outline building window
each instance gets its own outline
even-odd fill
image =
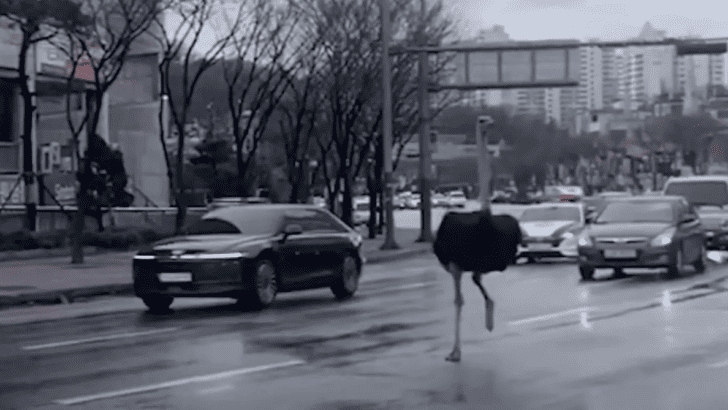
[[[15,141],[14,135],[15,127],[14,115],[16,107],[15,106],[15,88],[13,83],[5,80],[0,80],[0,125],[0,143],[7,143]]]

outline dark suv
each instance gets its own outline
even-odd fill
[[[683,197],[695,208],[705,230],[705,241],[707,250],[728,250],[728,175],[711,175],[709,176],[695,176],[670,178],[666,183],[662,195],[677,195]]]

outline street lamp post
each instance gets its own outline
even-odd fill
[[[395,239],[394,229],[395,230],[393,201],[394,191],[394,187],[392,179],[393,168],[392,159],[392,119],[391,72],[389,51],[390,47],[391,35],[389,2],[386,0],[381,0],[380,4],[381,8],[382,40],[382,71],[383,105],[382,125],[383,131],[383,160],[384,170],[383,193],[386,216],[386,235],[385,240],[380,249],[385,250],[394,250],[400,248]]]
[[[487,130],[494,122],[491,116],[483,115],[478,117],[476,124],[476,142],[478,149],[478,170],[479,192],[479,201],[483,210],[489,209],[490,205],[490,181],[491,177],[490,166],[490,157],[487,144]]]

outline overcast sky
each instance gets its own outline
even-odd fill
[[[707,0],[678,1],[674,0],[657,1],[653,0],[443,0],[455,16],[460,19],[464,36],[473,35],[479,28],[488,28],[495,24],[503,25],[513,40],[568,39],[586,40],[593,37],[609,40],[618,40],[636,36],[647,20],[658,30],[667,30],[668,36],[699,35],[706,37],[728,37],[728,13],[721,1]]]

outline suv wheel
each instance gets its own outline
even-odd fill
[[[700,274],[705,272],[706,271],[707,259],[707,252],[704,245],[702,245],[700,251],[700,255],[699,257],[693,265],[694,268],[696,272]]]
[[[595,272],[595,270],[593,267],[584,265],[579,265],[579,271],[581,276],[583,280],[588,281],[592,280]]]

